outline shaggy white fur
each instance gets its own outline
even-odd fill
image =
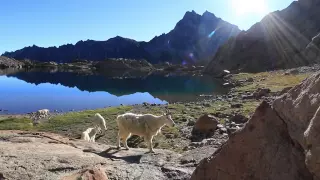
[[[152,145],[152,141],[153,137],[157,135],[161,130],[161,128],[165,125],[167,125],[171,127],[176,125],[172,119],[171,120],[171,115],[169,115],[165,114],[160,116],[156,116],[151,114],[144,114],[124,113],[126,114],[119,115],[117,118],[117,122],[119,130],[118,133],[117,145],[119,149],[120,147],[120,139],[122,138],[124,146],[128,151],[129,148],[127,144],[127,139],[132,135],[137,135],[141,137],[144,137],[144,139],[148,144],[149,152],[154,152]]]
[[[94,128],[88,128],[88,129],[83,132],[82,131],[81,139],[89,142],[91,140],[90,135],[89,135]]]
[[[101,128],[99,127],[97,127],[93,129],[89,135],[90,136],[90,140],[91,142],[95,142],[95,138],[96,134],[97,134],[101,132]]]
[[[49,112],[49,110],[47,109],[40,109],[42,110],[38,110],[36,113],[37,116],[40,117],[44,116],[44,117],[48,116]]]
[[[98,113],[97,112],[94,116],[93,121],[94,119],[94,123],[97,127],[98,126],[102,129],[107,130],[105,119]]]
[[[89,142],[95,142],[95,138],[96,134],[100,133],[101,132],[101,128],[99,126],[92,128],[88,128],[86,131],[82,132],[81,139]]]

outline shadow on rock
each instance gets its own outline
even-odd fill
[[[123,160],[129,163],[133,163],[138,164],[140,163],[140,159],[142,158],[142,155],[129,155],[129,153],[121,154],[118,153],[124,151],[122,150],[118,150],[117,148],[111,147],[104,151],[98,153],[94,153],[102,157],[111,159],[112,160]],[[126,156],[127,155],[129,156]]]

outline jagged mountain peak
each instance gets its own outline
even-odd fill
[[[320,31],[320,0],[300,0],[292,2],[287,8],[280,11],[273,12],[267,15],[259,22],[255,24],[249,29],[240,33],[239,35],[229,41],[221,47],[206,68],[206,72],[215,75],[219,75],[224,68],[235,72],[258,72],[277,69],[292,68],[311,64],[319,62],[319,45],[313,50],[306,50],[307,45],[311,42],[312,38],[316,36]]]
[[[215,16],[216,15],[208,11],[205,11],[202,15],[202,17],[207,17],[214,18],[218,18]]]

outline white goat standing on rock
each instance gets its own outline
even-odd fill
[[[81,139],[87,141],[91,142],[95,142],[95,138],[96,134],[101,133],[101,131],[102,129],[107,130],[105,119],[98,113],[96,113],[93,118],[93,122],[94,126],[92,129],[92,127],[87,129],[86,131],[82,132]]]
[[[38,110],[36,113],[37,116],[40,117],[44,116],[45,117],[49,115],[49,110],[47,109],[40,109],[42,110]]]
[[[95,138],[96,134],[101,132],[101,128],[98,126],[94,128],[88,128],[86,131],[82,132],[81,139],[89,142],[95,142]]]
[[[90,135],[89,135],[94,128],[88,128],[86,131],[82,132],[81,136],[81,140],[84,140],[89,142],[90,140]]]
[[[129,149],[127,142],[128,138],[132,135],[137,135],[141,137],[143,136],[145,141],[148,143],[149,152],[154,152],[152,145],[152,141],[153,137],[157,135],[161,130],[163,126],[167,125],[171,127],[175,126],[175,122],[171,119],[171,115],[167,114],[161,115],[162,116],[157,116],[150,114],[144,114],[124,113],[126,114],[119,115],[117,118],[117,122],[119,130],[118,133],[117,146],[119,150],[121,148],[120,143],[120,138],[122,138],[124,146],[128,151]]]

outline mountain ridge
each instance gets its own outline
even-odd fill
[[[45,48],[36,46],[37,45],[30,46],[11,52],[7,52],[3,53],[3,56],[14,58],[19,60],[26,59],[41,61],[70,62],[77,59],[84,59],[96,61],[100,61],[109,58],[145,59],[152,63],[158,63],[166,61],[177,63],[193,63],[201,61],[207,61],[213,57],[218,47],[224,43],[229,37],[236,36],[241,30],[236,26],[216,17],[214,14],[207,11],[200,15],[193,11],[187,11],[181,19],[170,32],[156,36],[147,42],[143,41],[137,41],[133,39],[117,36],[104,41],[90,40],[85,41],[81,40],[74,44],[68,44],[57,46],[53,46]]]

